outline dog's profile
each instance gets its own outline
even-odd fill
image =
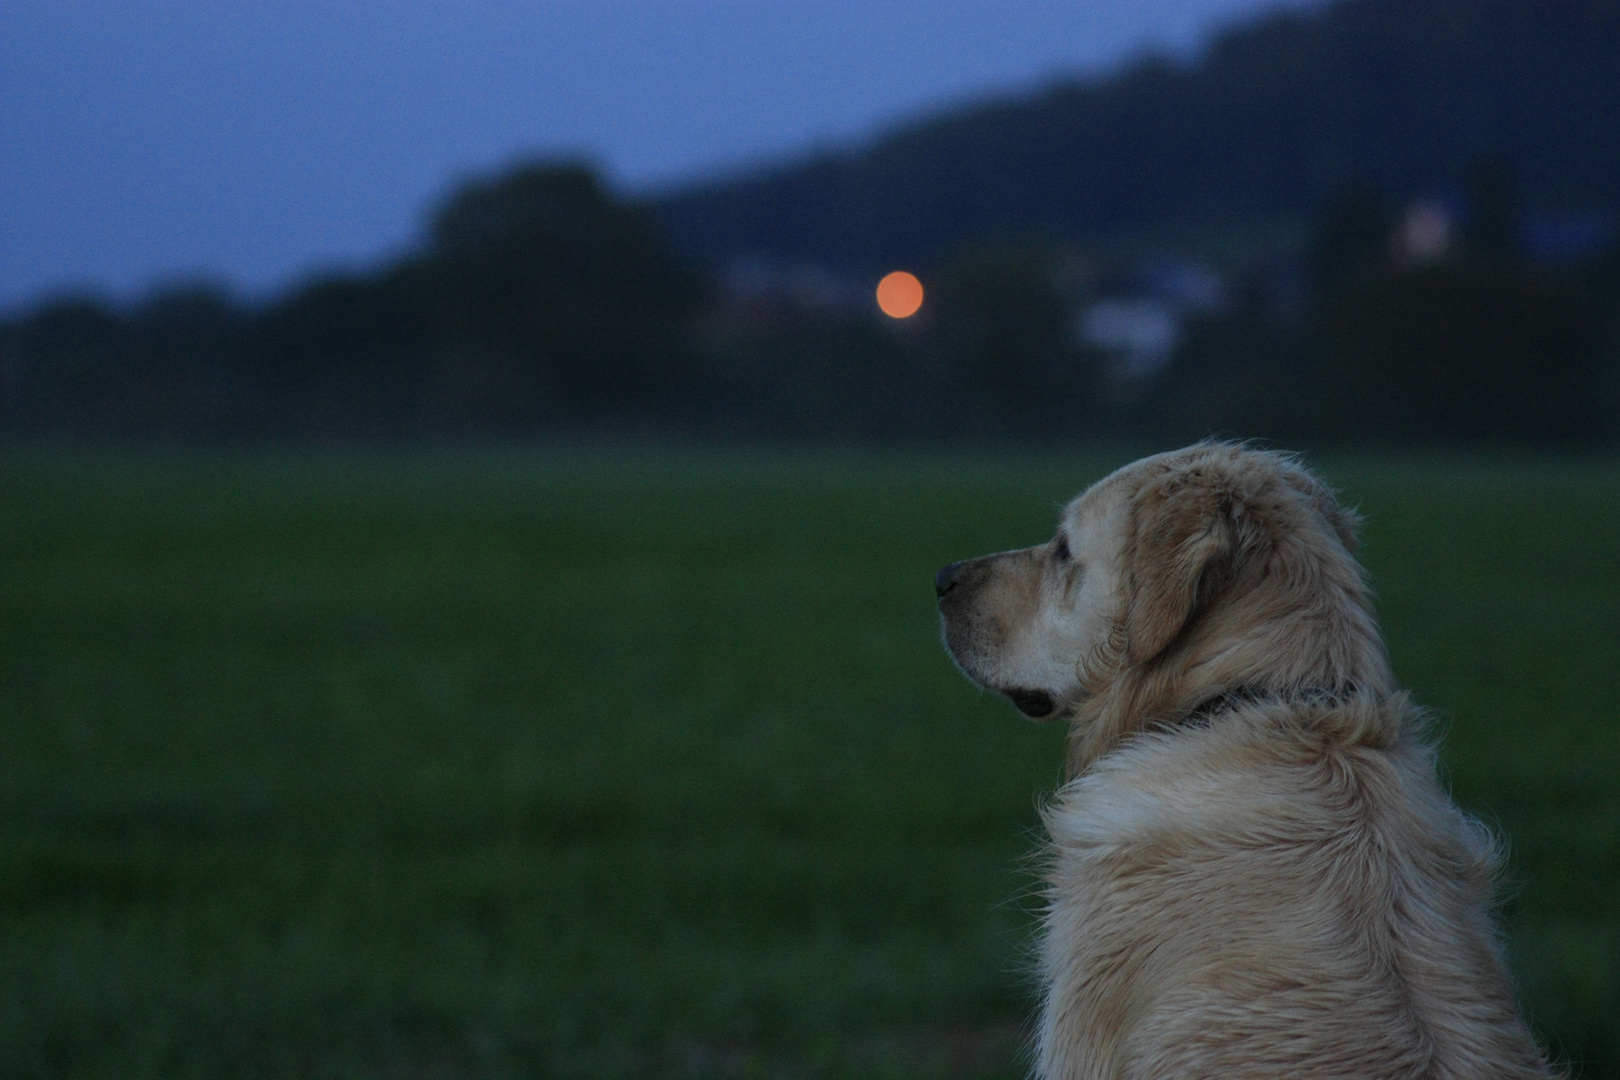
[[[1052,542],[955,563],[935,577],[947,648],[970,679],[1009,698],[1025,715],[1070,721],[1069,777],[1044,813],[1051,844],[1041,955],[1044,1000],[1035,1053],[1042,1078],[1171,1077],[1543,1078],[1555,1075],[1518,1013],[1490,907],[1498,856],[1489,832],[1459,811],[1440,784],[1418,713],[1395,686],[1356,549],[1356,517],[1290,456],[1224,443],[1206,443],[1135,462],[1099,482],[1066,508]]]

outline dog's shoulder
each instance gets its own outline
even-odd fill
[[[1284,844],[1322,842],[1340,830],[1365,822],[1365,807],[1350,805],[1352,795],[1371,800],[1410,789],[1412,779],[1432,776],[1432,763],[1421,740],[1396,734],[1404,719],[1380,702],[1350,702],[1330,709],[1261,702],[1233,708],[1209,723],[1140,732],[1130,737],[1057,792],[1045,815],[1049,834],[1059,849],[1120,851],[1135,846]]]

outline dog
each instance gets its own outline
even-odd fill
[[[1291,455],[1208,441],[1135,462],[1103,479],[1066,507],[1051,542],[947,565],[935,578],[946,648],[963,673],[1033,718],[1069,721],[1068,778],[1044,809],[1048,854],[1039,968],[1044,998],[1035,1039],[1036,1071],[1047,1080],[1111,1077],[1549,1078],[1556,1074],[1519,1014],[1492,911],[1499,852],[1488,830],[1459,811],[1441,785],[1421,714],[1396,687],[1357,550],[1358,518]]]

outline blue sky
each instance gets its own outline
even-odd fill
[[[495,0],[364,2],[359,0],[0,0],[0,310],[76,285],[127,298],[160,284],[208,277],[256,297],[324,268],[373,264],[415,242],[426,207],[458,178],[530,155],[585,155],[626,191],[656,190],[867,137],[890,125],[987,94],[1027,91],[1063,74],[1102,72],[1152,48],[1186,53],[1215,25],[1293,0]]]

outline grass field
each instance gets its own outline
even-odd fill
[[[11,452],[0,468],[0,1077],[1018,1076],[1037,797],[1059,778],[1061,736],[968,687],[938,648],[930,575],[947,560],[1043,539],[1060,502],[1119,456],[729,456],[686,452],[549,450],[520,452],[80,456]],[[1320,463],[1369,517],[1365,543],[1398,673],[1445,721],[1447,770],[1458,797],[1512,839],[1511,950],[1537,1027],[1589,1078],[1620,1076],[1620,472],[1616,462],[1347,462]]]

